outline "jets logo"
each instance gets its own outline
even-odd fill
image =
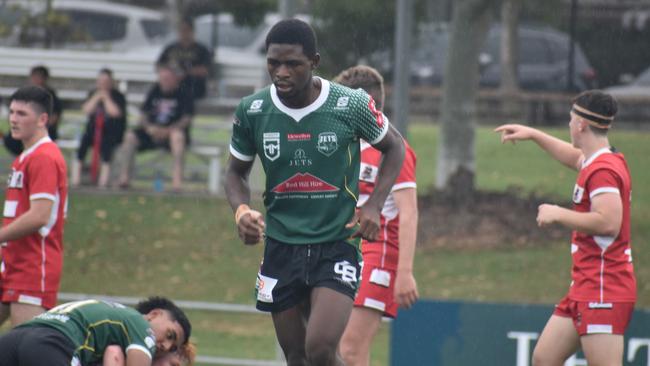
[[[321,153],[329,157],[338,149],[338,142],[337,135],[333,132],[325,132],[319,134],[318,137],[317,150]]]
[[[280,155],[280,133],[276,132],[263,133],[263,145],[264,153],[265,157],[271,161],[276,160]]]

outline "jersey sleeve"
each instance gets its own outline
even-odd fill
[[[56,164],[53,158],[47,155],[40,154],[32,157],[27,168],[27,185],[29,188],[29,200],[42,199],[47,199],[52,201],[56,201],[56,195],[58,191],[59,179]]]
[[[377,110],[374,100],[366,93],[361,88],[355,91],[355,97],[359,105],[355,110],[355,113],[352,122],[354,124],[354,128],[358,135],[360,137],[368,142],[372,145],[375,145],[381,141],[385,136],[389,127],[389,123],[388,119],[381,111]]]
[[[615,193],[620,195],[621,180],[614,170],[605,168],[594,171],[588,178],[586,186],[590,199],[592,199],[599,194],[608,193]]]
[[[416,188],[416,156],[413,150],[409,147],[407,147],[402,167],[398,176],[391,190],[392,191],[409,188]]]
[[[242,101],[237,108],[233,117],[233,129],[230,147],[230,153],[236,158],[243,161],[253,161],[255,157],[256,151],[253,135],[252,127],[249,122],[244,111],[243,103]]]
[[[140,315],[135,315],[126,319],[124,323],[128,336],[129,341],[125,348],[125,353],[132,349],[136,349],[141,351],[148,355],[152,360],[156,350],[156,340],[153,332],[148,322]]]

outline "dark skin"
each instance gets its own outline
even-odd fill
[[[272,314],[278,340],[290,366],[303,365],[343,365],[335,351],[342,335],[352,308],[352,298],[326,287],[315,287],[302,303],[284,311]],[[285,106],[292,108],[303,108],[313,103],[320,94],[322,86],[320,78],[315,78],[312,73],[320,61],[318,53],[311,57],[304,54],[302,46],[293,44],[270,44],[267,50],[267,69],[281,101]],[[380,229],[380,213],[387,196],[400,170],[405,151],[402,138],[396,130],[390,128],[384,138],[375,147],[383,153],[383,160],[379,170],[376,188],[364,206],[359,209],[346,227],[358,227],[352,236],[375,240]],[[226,195],[234,212],[242,204],[250,204],[250,191],[248,180],[253,162],[240,160],[231,154],[226,172]],[[265,225],[261,213],[253,211],[240,216],[238,227],[239,236],[246,245],[257,244],[263,237]]]

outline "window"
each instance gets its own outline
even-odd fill
[[[68,15],[76,30],[84,32],[88,35],[91,41],[117,41],[126,38],[128,18],[122,16],[75,10],[64,10],[62,12]]]
[[[148,39],[152,40],[165,38],[170,32],[170,28],[167,22],[162,20],[155,20],[150,19],[146,20],[141,20],[141,25],[145,34]]]
[[[537,37],[524,37],[526,36],[520,38],[519,45],[519,60],[520,64],[528,64],[532,65],[539,64],[551,64],[553,61],[548,45],[545,39]]]

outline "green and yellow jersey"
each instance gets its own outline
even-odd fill
[[[75,354],[82,366],[97,363],[101,364],[105,349],[110,345],[119,345],[124,353],[132,349],[138,349],[153,358],[156,350],[156,344],[155,337],[148,321],[137,311],[119,304],[96,300],[83,300],[60,305],[36,317],[30,321],[20,326],[23,327],[43,326],[56,329],[68,337],[76,347]]]
[[[345,228],[345,224],[352,218],[358,196],[358,183],[360,160],[359,140],[363,139],[374,145],[383,139],[390,127],[387,118],[375,108],[374,101],[361,89],[355,90],[321,79],[322,88],[319,97],[309,106],[299,109],[293,109],[282,104],[273,85],[242,99],[235,113],[230,152],[236,159],[252,162],[258,154],[266,175],[264,202],[266,209],[266,235],[278,241],[290,244],[313,244],[347,239],[354,230]]]

